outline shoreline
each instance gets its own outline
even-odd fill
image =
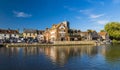
[[[82,45],[92,45],[94,44],[13,44],[15,45],[11,44],[7,44],[3,46],[8,47],[36,47],[49,46],[69,46]],[[94,46],[95,46],[96,45],[94,45]]]
[[[60,42],[56,42],[53,44],[46,44],[34,43],[30,44],[26,43],[10,43],[0,44],[1,47],[35,47],[48,46],[68,46],[81,45],[91,45],[95,46],[100,44],[98,43],[97,43],[94,41],[64,41],[62,42],[58,41]]]

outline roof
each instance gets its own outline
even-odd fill
[[[46,31],[42,30],[37,30],[38,35],[39,34],[42,34]]]
[[[81,34],[89,35],[88,34],[90,33],[88,32],[81,32]]]
[[[0,29],[0,34],[19,34],[19,31],[17,30],[10,30],[12,29],[7,30],[3,29]]]
[[[54,29],[58,28],[61,24],[54,24],[53,23],[52,28],[49,29]]]
[[[27,33],[37,33],[37,30],[31,29],[24,29],[24,31],[22,32]]]
[[[99,32],[98,34],[101,36],[104,36],[108,33],[106,32]]]
[[[58,28],[61,24],[65,24],[63,23],[68,21],[65,21],[57,24],[53,24],[51,29],[55,29]]]
[[[36,30],[39,32],[46,32],[43,30]]]

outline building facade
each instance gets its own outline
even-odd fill
[[[98,33],[101,39],[104,40],[109,40],[109,36],[107,32],[100,32]]]
[[[24,29],[23,34],[23,38],[30,38],[34,39],[37,38],[37,30],[29,29]]]
[[[69,26],[69,22],[65,21],[63,22],[62,22],[58,24],[53,24],[51,28],[47,28],[44,34],[46,41],[54,42],[55,41],[67,41],[68,39],[68,32]]]
[[[73,29],[69,29],[68,32],[69,37],[68,40],[71,41],[80,41],[81,39],[81,34],[80,36],[81,31],[79,30]]]
[[[42,30],[37,30],[37,36],[38,42],[42,43],[43,42],[45,41],[44,32],[46,31]]]
[[[9,30],[1,29],[0,30],[0,39],[5,39],[3,40],[8,39],[15,38],[19,38],[19,31],[18,30],[14,30],[8,29]]]

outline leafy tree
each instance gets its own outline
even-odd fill
[[[105,32],[105,30],[100,30],[100,32]]]
[[[90,29],[86,30],[90,33],[94,31]]]
[[[106,24],[105,27],[105,31],[107,31],[111,39],[113,39],[120,40],[120,23],[118,22],[110,22]]]

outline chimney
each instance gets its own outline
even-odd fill
[[[49,28],[46,28],[47,31]]]

